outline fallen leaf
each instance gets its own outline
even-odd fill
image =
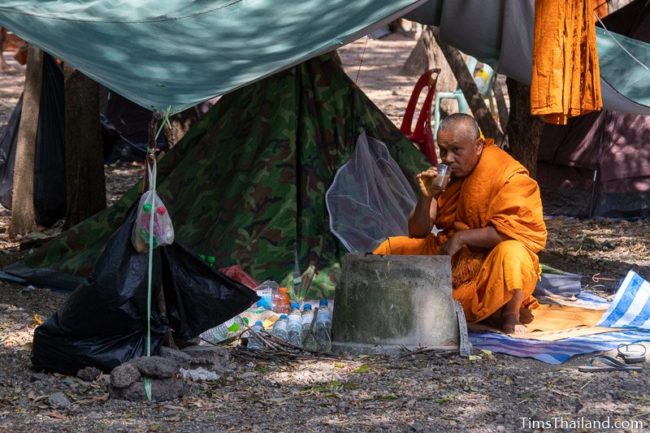
[[[380,395],[374,398],[377,400],[396,400],[400,397],[394,393],[389,393],[387,394]]]
[[[481,349],[481,352],[487,359],[491,360],[495,360],[496,358],[493,353],[492,351],[485,349]]]
[[[62,420],[67,418],[66,417],[66,416],[61,413],[57,411],[53,411],[45,414],[47,416],[53,418]]]
[[[36,325],[39,326],[44,323],[44,321],[38,313],[35,313],[33,317],[35,326]]]
[[[433,400],[435,403],[442,404],[448,403],[454,399],[454,394],[450,393],[442,397]]]
[[[370,369],[370,368],[368,364],[363,364],[353,370],[353,373],[361,373],[359,374],[368,373]]]
[[[106,393],[101,395],[83,399],[76,401],[77,404],[81,404],[81,405],[85,404],[89,404],[103,401],[107,401],[109,399],[109,395],[110,394]]]

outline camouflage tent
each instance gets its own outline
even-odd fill
[[[174,222],[177,240],[196,253],[216,256],[219,267],[239,264],[256,278],[282,281],[292,274],[296,255],[301,273],[316,274],[308,296],[331,295],[343,250],[330,231],[324,197],[337,169],[351,156],[357,134],[361,129],[384,142],[409,179],[427,163],[416,149],[348,77],[330,56],[322,56],[224,96],[198,124],[158,163],[158,191],[168,207]],[[128,210],[138,196],[141,188],[137,184],[119,202],[69,230],[20,262],[4,270],[33,283],[71,289],[90,273],[108,238],[123,221]]]

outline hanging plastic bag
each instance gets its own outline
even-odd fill
[[[172,222],[166,207],[160,198],[154,190],[150,189],[143,194],[139,200],[136,220],[134,224],[131,238],[133,246],[137,252],[142,253],[148,252],[150,236],[151,215],[153,212],[153,247],[155,248],[159,246],[170,245],[174,242],[174,231]],[[149,180],[149,185],[155,185],[156,179],[156,170],[154,166],[153,172],[150,167],[148,170]]]
[[[397,163],[392,158],[385,144],[368,136],[364,132],[359,135],[354,153],[351,159],[338,170],[331,186],[326,193],[326,203],[330,219],[330,230],[350,252],[371,252],[389,236],[407,235],[408,231],[408,217],[416,202],[416,196],[406,177]]]

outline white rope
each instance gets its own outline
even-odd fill
[[[620,48],[645,69],[650,72],[650,68],[642,62],[626,49],[616,38],[606,27],[599,16],[594,12],[594,14],[602,26],[605,31],[614,41]]]

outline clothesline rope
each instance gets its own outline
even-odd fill
[[[169,120],[171,113],[171,107],[168,107],[162,114],[162,120],[153,140],[153,146],[148,148],[147,163],[147,169],[149,184],[149,191],[152,191],[150,204],[152,211],[150,212],[149,225],[147,285],[147,325],[146,348],[146,357],[151,356],[151,315],[152,293],[153,263],[153,250],[155,203],[157,175],[157,164],[155,154],[155,146],[158,138],[166,125],[171,128],[171,124]],[[145,392],[148,400],[152,400],[151,383],[146,376],[144,380]]]
[[[642,66],[646,70],[650,72],[650,68],[637,58],[625,48],[607,28],[599,16],[594,12],[594,14],[605,31],[608,36],[630,57]]]

